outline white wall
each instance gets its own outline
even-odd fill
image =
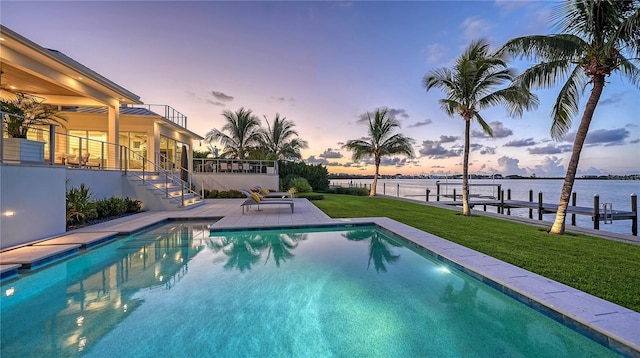
[[[132,196],[131,192],[125,194],[123,191],[123,174],[119,171],[95,170],[88,170],[70,168],[66,170],[66,176],[68,179],[68,187],[78,187],[83,184],[90,189],[94,200],[98,200],[113,197],[111,196],[121,197]]]
[[[0,249],[64,233],[66,229],[66,202],[65,187],[66,169],[62,167],[36,166],[16,166],[0,164]]]

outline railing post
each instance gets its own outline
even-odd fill
[[[634,213],[632,219],[632,235],[637,236],[638,236],[638,221],[637,200],[637,196],[634,192],[632,195],[631,193],[631,211]]]
[[[574,192],[572,194],[572,206],[576,206],[577,200],[577,194],[578,193]],[[576,226],[576,215],[577,214],[573,213],[571,215],[571,224],[572,226]]]
[[[456,197],[457,197],[456,193],[456,189],[453,189],[453,201],[456,201]]]
[[[542,221],[543,219],[543,194],[544,193],[540,192],[538,194],[538,220]]]
[[[511,200],[511,190],[510,187],[507,191],[507,200]],[[507,210],[507,215],[510,215],[510,207],[508,207]]]
[[[593,211],[594,229],[599,230],[600,212],[599,196],[598,194],[594,194]]]
[[[83,165],[83,159],[82,142],[82,138],[79,138],[79,145],[78,162],[80,167],[84,166]]]
[[[426,191],[426,202],[429,202],[430,189],[427,188]]]
[[[533,197],[533,190],[529,190],[529,202],[533,203],[534,202]],[[527,210],[529,210],[529,218],[532,219],[533,219],[533,210],[531,207]]]
[[[399,197],[399,184],[397,184],[397,197]]]
[[[101,167],[104,171],[105,167],[105,147],[106,143],[102,142],[101,145]]]
[[[49,124],[49,161],[50,165],[54,165],[55,163],[55,153],[56,149],[55,142],[55,129],[56,125],[54,124]],[[0,132],[1,135],[3,133],[1,132]]]
[[[144,157],[142,163],[142,171],[143,183],[145,182],[145,178],[146,172],[147,161],[146,157]]]
[[[504,192],[502,191],[498,192],[500,193],[499,198],[500,196],[500,205],[498,210],[500,214],[504,214]]]
[[[436,201],[440,201],[440,184],[437,180],[436,185]]]
[[[386,183],[383,183],[383,195],[386,195]]]
[[[165,172],[165,197],[168,198],[169,198],[168,189],[168,180],[169,182],[168,176],[168,172]]]
[[[0,112],[0,162],[1,164],[4,160],[4,152],[3,147],[4,149],[4,124],[5,114],[4,112]]]
[[[185,206],[184,191],[184,181],[181,181],[181,200],[183,208]]]

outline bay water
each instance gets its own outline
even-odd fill
[[[470,179],[470,193],[472,201],[479,197],[485,199],[498,197],[498,189],[504,191],[505,200],[510,189],[512,200],[529,201],[530,191],[533,191],[533,201],[537,203],[539,193],[542,193],[544,203],[558,204],[563,183],[563,179]],[[576,195],[576,205],[593,208],[594,204],[594,196],[598,194],[600,207],[606,203],[614,210],[625,211],[632,211],[631,204],[631,194],[640,194],[640,180],[613,180],[575,179],[573,190]],[[440,184],[440,201],[451,201],[455,190],[459,201],[462,190],[461,179],[378,179],[377,194],[381,194],[424,202],[426,198],[426,189],[430,190],[429,201],[436,201],[437,183]],[[615,220],[610,225],[600,221],[600,230],[624,234],[632,234],[632,220]],[[371,187],[373,179],[340,179],[330,181],[331,186],[353,187]],[[576,215],[576,227],[593,228],[593,222],[591,216],[585,215]],[[511,216],[529,217],[529,209],[511,209]],[[543,214],[543,221],[552,223],[555,218],[555,214]],[[487,206],[487,212],[498,212],[496,207]],[[567,214],[566,226],[570,229],[571,215]],[[483,210],[483,206],[476,206],[474,211]],[[538,218],[537,210],[534,209],[533,217]]]

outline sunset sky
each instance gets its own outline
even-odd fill
[[[276,113],[294,122],[301,137],[311,146],[302,153],[308,163],[325,163],[330,172],[373,174],[373,166],[365,162],[353,163],[351,153],[340,148],[348,140],[366,136],[366,127],[360,118],[367,112],[386,106],[402,124],[401,133],[415,140],[416,159],[385,157],[381,174],[441,174],[461,172],[464,123],[460,117],[450,118],[441,110],[438,101],[446,95],[439,88],[426,92],[421,83],[425,74],[437,68],[450,67],[472,40],[486,38],[496,48],[516,36],[553,33],[552,14],[556,1],[414,1],[410,2],[358,1],[347,2],[303,1],[292,2],[146,1],[1,1],[0,20],[2,24],[44,47],[60,51],[141,97],[146,104],[167,104],[188,116],[188,129],[202,135],[225,124],[222,111],[249,108],[263,120],[265,115],[271,123]],[[576,130],[589,90],[588,86],[569,135],[560,143],[550,140],[550,111],[560,87],[539,92],[540,108],[517,119],[509,118],[503,106],[481,112],[494,131],[494,138],[486,137],[477,123],[472,124],[470,173],[564,176]],[[640,173],[640,91],[616,73],[609,78],[595,114],[578,169],[578,175]],[[521,71],[529,64],[512,62]]]

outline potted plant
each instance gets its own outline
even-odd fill
[[[0,98],[0,109],[3,113],[4,130],[5,129],[9,138],[5,139],[4,152],[4,159],[9,160],[32,161],[44,161],[44,142],[30,141],[26,139],[29,128],[37,124],[58,123],[65,120],[58,115],[58,110],[54,107],[44,104],[44,101],[34,96],[20,92],[16,92],[13,99]]]

